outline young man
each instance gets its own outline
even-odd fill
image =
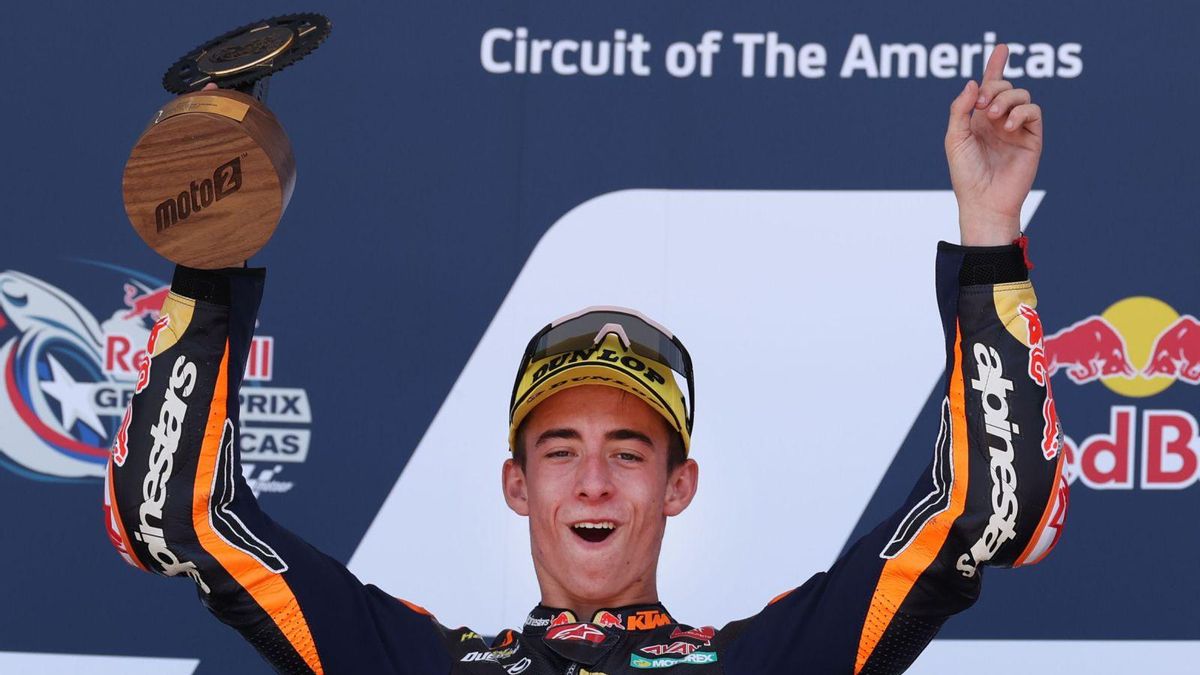
[[[510,508],[528,518],[533,557],[542,597],[520,631],[506,630],[489,643],[468,628],[446,629],[423,609],[361,583],[342,566],[274,523],[260,510],[241,476],[237,446],[237,394],[264,279],[263,270],[178,271],[154,330],[132,404],[114,448],[106,483],[106,520],[113,543],[129,564],[158,574],[191,577],[210,612],[239,631],[280,672],[349,673],[476,673],[600,675],[679,667],[689,673],[897,673],[907,668],[949,616],[973,604],[980,590],[981,565],[1026,565],[1042,560],[1058,539],[1067,505],[1058,423],[1046,373],[1041,328],[1019,238],[1018,214],[1036,172],[1042,141],[1041,109],[1000,77],[1008,51],[1000,45],[989,61],[981,87],[969,82],[952,105],[945,145],[959,207],[963,246],[939,245],[936,278],[947,353],[940,431],[931,465],[897,513],[855,544],[830,570],[775,599],[756,616],[718,628],[679,625],[659,602],[656,584],[658,556],[667,518],[685,510],[696,492],[698,468],[687,456],[692,426],[691,360],[678,337],[632,310],[593,308],[552,323],[533,337],[521,361],[510,405],[510,447],[515,455],[503,465],[503,491]]]

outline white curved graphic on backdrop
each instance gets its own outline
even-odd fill
[[[956,205],[951,191],[704,191],[628,190],[596,197],[565,214],[539,242],[350,562],[359,577],[431,609],[443,623],[492,633],[519,624],[539,595],[530,557],[526,521],[508,511],[500,492],[500,467],[506,453],[506,408],[518,360],[530,335],[553,318],[588,305],[613,304],[638,308],[679,334],[693,355],[697,374],[697,415],[692,455],[701,465],[700,491],[689,510],[669,523],[661,559],[660,594],[681,621],[716,625],[757,612],[769,599],[831,565],[942,371],[943,343],[934,290],[935,242],[957,239]],[[738,579],[727,595],[712,579]],[[1024,223],[1043,195],[1038,191],[1027,202]]]
[[[105,467],[108,445],[89,447],[73,434],[71,427],[78,421],[103,438],[109,434],[89,398],[96,381],[103,383],[109,381],[101,372],[104,337],[101,327],[88,309],[70,295],[44,280],[13,270],[0,271],[0,324],[11,323],[18,333],[0,346],[0,378],[11,382],[11,386],[0,386],[0,455],[37,474],[63,478],[102,477]],[[51,376],[39,377],[39,360],[51,344],[69,353],[96,372],[77,381],[51,354],[44,357]],[[27,400],[19,393],[14,397],[10,389],[19,390],[18,382],[28,383]],[[42,431],[31,428],[25,417],[34,417],[43,427]],[[64,443],[76,443],[86,454],[60,447]],[[51,407],[51,398],[56,401],[61,417]]]
[[[629,190],[596,197],[563,216],[539,242],[350,562],[359,577],[430,608],[442,623],[491,633],[518,626],[539,595],[530,558],[526,522],[508,511],[500,494],[500,464],[506,456],[506,407],[517,362],[529,336],[551,319],[587,305],[614,304],[639,308],[680,335],[694,356],[697,374],[697,416],[692,454],[701,464],[701,488],[690,510],[670,522],[662,552],[658,589],[664,602],[682,622],[718,625],[757,612],[771,597],[830,565],[867,503],[941,372],[944,352],[934,290],[935,241],[957,241],[957,209],[951,191],[807,191],[791,192]],[[1127,673],[1148,662],[1164,674],[1189,672],[1200,654],[1200,642],[954,640],[933,642],[910,671],[915,674],[958,672],[966,661],[978,675],[1065,672]],[[1022,209],[1024,228],[1045,193],[1035,190]],[[712,579],[735,579],[737,584],[710,585]],[[1003,660],[981,656],[1002,648]]]
[[[69,654],[34,653],[30,652],[0,652],[0,673],[21,673],[43,675],[77,675],[82,672],[91,675],[192,675],[200,662],[196,659]]]

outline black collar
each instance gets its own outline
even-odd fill
[[[526,635],[542,635],[552,626],[579,623],[590,623],[605,628],[618,628],[631,631],[649,630],[675,622],[661,603],[656,603],[599,609],[588,621],[579,619],[571,610],[546,606],[539,603],[529,614],[522,629]]]

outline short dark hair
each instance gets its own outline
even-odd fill
[[[667,430],[669,438],[667,460],[667,471],[668,475],[687,460],[687,455],[681,434],[670,426],[664,418],[663,423]],[[518,427],[515,437],[515,446],[512,450],[514,459],[524,473],[526,469],[527,456],[524,436],[525,428],[531,416],[525,418]]]

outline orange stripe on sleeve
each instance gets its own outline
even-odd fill
[[[954,353],[954,369],[951,375],[949,396],[953,453],[953,480],[950,506],[925,524],[918,535],[904,551],[885,563],[871,601],[860,637],[854,673],[858,675],[875,649],[898,609],[920,576],[934,560],[947,539],[953,523],[964,512],[968,480],[968,446],[961,344],[961,329],[956,326]]]
[[[432,615],[428,610],[421,606],[400,598],[396,598],[410,610],[423,615],[432,616]]]
[[[267,569],[255,559],[225,542],[212,528],[209,521],[211,491],[226,415],[228,379],[229,346],[227,341],[213,396],[194,483],[192,518],[194,530],[203,549],[219,563],[271,618],[307,665],[317,674],[323,674],[323,668],[310,630],[297,600],[283,577]]]
[[[769,601],[768,606],[772,605],[778,602],[786,597],[792,593],[796,589],[790,589],[779,594]]]

